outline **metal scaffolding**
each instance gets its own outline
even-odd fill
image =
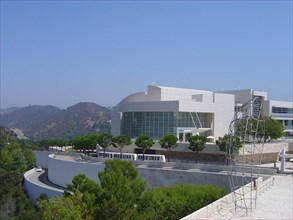
[[[234,117],[230,124],[228,136],[229,136],[229,140],[227,144],[227,155],[230,167],[230,170],[228,175],[229,179],[230,188],[233,195],[233,200],[235,207],[235,212],[241,211],[247,215],[248,210],[255,206],[256,206],[257,194],[257,180],[259,176],[259,171],[262,158],[262,154],[264,142],[264,121],[261,117],[262,105],[262,100],[258,97],[255,98],[246,103],[242,106],[240,111],[236,112]],[[239,138],[242,144],[242,148],[238,149],[235,140]]]

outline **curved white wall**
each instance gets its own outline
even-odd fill
[[[78,174],[86,174],[87,177],[99,183],[98,174],[98,172],[100,172],[104,170],[105,165],[102,163],[91,163],[79,161],[69,160],[65,159],[76,158],[78,157],[74,157],[62,156],[60,155],[56,156],[52,154],[48,156],[48,179],[52,182],[60,186],[66,187],[66,184],[68,184],[72,182],[73,177],[77,175]]]
[[[61,196],[62,195],[64,191],[63,190],[55,189],[51,187],[42,186],[35,183],[29,180],[29,176],[34,174],[36,172],[34,168],[25,173],[24,176],[24,184],[26,191],[27,194],[30,200],[31,200],[35,205],[37,200],[42,193],[45,193],[49,199],[53,195],[57,196]]]
[[[227,174],[207,172],[203,171],[197,172],[190,170],[184,170],[179,165],[178,169],[174,168],[168,169],[162,169],[162,167],[155,167],[141,168],[137,167],[138,172],[140,177],[146,180],[149,187],[166,186],[181,183],[189,183],[203,185],[201,184],[216,185],[222,186],[228,189],[229,185]],[[68,160],[73,157],[62,156],[60,155],[49,155],[48,162],[49,169],[48,170],[48,177],[50,181],[56,184],[61,186],[66,187],[66,184],[71,183],[73,177],[78,174],[83,173],[89,178],[99,183],[98,173],[104,170],[105,165],[101,162],[89,161],[91,162],[75,161],[74,159]],[[165,162],[166,166],[169,164]]]
[[[200,185],[215,185],[222,186],[229,190],[229,183],[227,174],[219,172],[230,168],[227,166],[218,166],[198,164],[171,163],[149,162],[138,162],[133,162],[136,167],[140,177],[146,180],[149,187],[167,186],[180,183],[190,183]],[[73,156],[59,155],[52,154],[48,156],[48,179],[53,183],[60,186],[66,187],[66,184],[71,183],[73,177],[80,173],[84,174],[99,184],[98,173],[104,170],[105,164],[101,159],[78,155]],[[27,171],[24,175],[24,182],[27,193],[30,199],[35,203],[40,194],[45,193],[49,198],[53,195],[60,196],[63,194],[63,190],[54,188],[41,183],[39,184],[31,182],[29,176],[35,174],[35,170],[34,169]],[[267,170],[263,169],[262,173],[272,174],[272,169]]]

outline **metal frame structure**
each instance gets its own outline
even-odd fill
[[[230,170],[228,174],[230,187],[233,196],[233,200],[235,207],[235,212],[241,212],[247,215],[248,210],[252,209],[253,205],[256,206],[257,194],[257,180],[258,180],[264,142],[264,120],[261,119],[262,103],[260,97],[256,97],[243,105],[240,112],[236,112],[234,118],[231,122],[229,128],[229,140],[227,143],[227,155],[230,167]],[[237,145],[234,143],[236,138],[240,139],[243,147],[239,150]]]

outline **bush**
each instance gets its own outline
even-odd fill
[[[174,186],[166,187],[162,187],[151,190],[143,194],[137,207],[137,215],[140,216],[139,219],[179,219],[205,206],[222,197],[227,194],[227,190],[221,187],[215,186],[198,186],[190,184],[179,184]]]

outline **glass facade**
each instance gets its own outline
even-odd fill
[[[140,134],[145,134],[156,140],[162,138],[166,134],[172,134],[176,136],[178,127],[195,127],[199,128],[202,127],[206,128],[211,126],[208,122],[208,113],[182,112],[123,112],[121,123],[121,134],[126,135],[132,138],[136,137]]]
[[[285,127],[286,126],[293,126],[293,120],[284,120]]]
[[[272,107],[272,113],[276,113],[287,114],[293,114],[293,108],[289,108],[277,107]]]

